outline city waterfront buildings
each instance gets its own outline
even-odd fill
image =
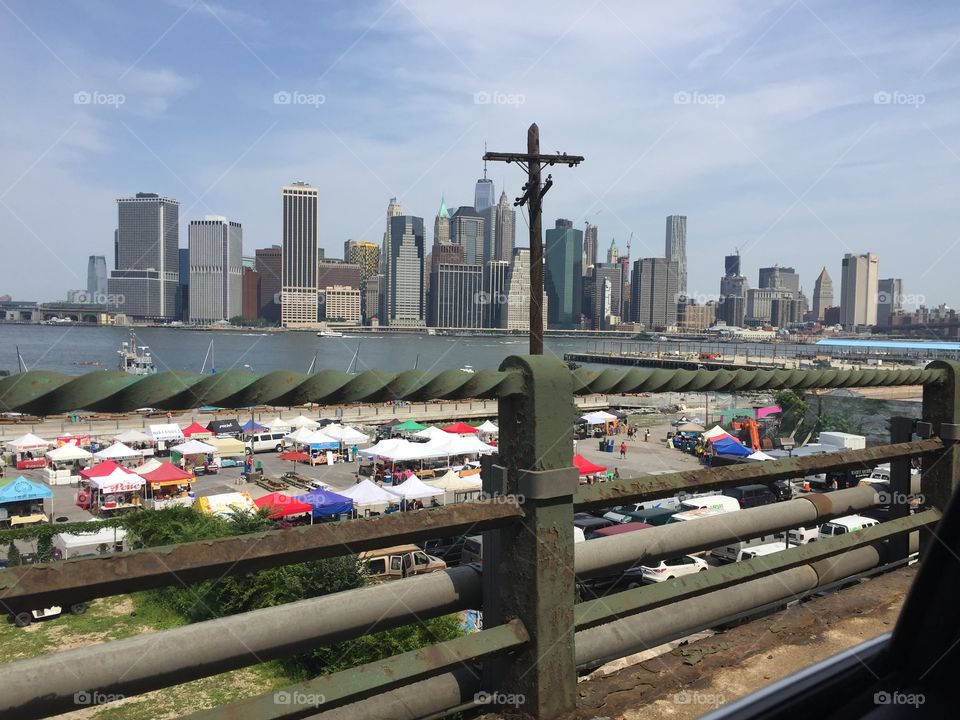
[[[833,306],[834,302],[834,297],[832,280],[824,265],[821,272],[815,281],[813,295],[813,319],[817,321],[824,321],[826,309]]]
[[[878,269],[879,263],[878,256],[873,253],[856,254],[846,253],[842,259],[840,304],[841,324],[844,328],[850,330],[866,326],[873,326],[877,324]]]
[[[242,314],[242,226],[222,216],[207,215],[203,220],[192,220],[188,227],[189,273],[189,301],[188,320],[195,323],[210,323],[229,319]]]
[[[422,218],[409,215],[391,216],[387,237],[386,254],[388,261],[384,275],[384,284],[381,288],[382,306],[379,320],[382,325],[413,327],[423,327],[426,319],[424,269],[425,258],[424,225]]]
[[[687,217],[680,215],[671,215],[666,217],[665,252],[665,258],[669,261],[677,261],[678,273],[677,289],[679,295],[686,295],[688,290],[687,283]]]
[[[632,288],[631,308],[632,320],[643,325],[646,329],[665,329],[677,325],[677,311],[679,291],[679,261],[662,258],[643,258],[634,262],[631,284]]]
[[[583,249],[583,232],[572,227],[571,221],[564,219],[557,219],[554,228],[547,230],[545,234],[545,288],[549,303],[548,326],[566,329],[579,329],[582,310],[582,296],[583,274],[582,269]]]
[[[282,225],[281,324],[285,327],[311,327],[318,323],[318,301],[317,268],[319,257],[318,190],[303,182],[296,182],[282,189]]]

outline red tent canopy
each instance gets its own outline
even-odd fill
[[[171,484],[177,482],[191,482],[195,479],[193,474],[185,471],[168,462],[163,462],[158,468],[148,473],[142,475],[145,481],[152,484]]]
[[[605,467],[594,464],[579,454],[576,454],[573,459],[573,463],[577,468],[580,475],[587,475],[602,472],[606,470]]]
[[[271,511],[268,517],[272,519],[296,514],[309,513],[313,512],[313,507],[309,504],[281,493],[272,493],[256,499],[254,501],[258,508],[267,508]]]
[[[118,469],[125,473],[131,474],[135,474],[130,470],[110,460],[105,461],[80,471],[80,476],[86,479],[102,477],[106,477]]]
[[[307,453],[295,451],[281,453],[280,457],[283,460],[295,462],[307,462],[312,458]]]
[[[463,422],[458,422],[442,428],[442,430],[448,433],[461,435],[468,434],[474,434],[478,432],[478,429]]]
[[[182,432],[185,437],[191,437],[196,434],[206,435],[209,436],[213,433],[207,428],[195,421],[186,428],[184,428]]]

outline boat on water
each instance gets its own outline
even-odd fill
[[[460,368],[461,373],[462,372],[473,374],[475,372],[474,368],[470,365],[466,365]]]
[[[332,330],[323,330],[316,333],[317,337],[324,337],[341,338],[345,337],[344,333],[338,331]]]
[[[118,351],[119,359],[119,369],[126,373],[141,376],[150,375],[157,372],[148,346],[138,344],[135,334],[131,330],[129,339],[122,342]]]

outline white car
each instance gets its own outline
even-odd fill
[[[35,620],[40,620],[48,618],[56,617],[62,614],[63,610],[60,606],[52,606],[47,608],[43,608],[38,610],[26,611],[15,614],[13,618],[14,624],[18,627],[27,627]],[[88,608],[88,603],[77,603],[68,607],[71,614],[78,615],[85,613]]]
[[[679,576],[693,574],[707,570],[709,566],[705,561],[700,558],[689,555],[685,555],[675,558],[664,560],[655,566],[641,566],[642,579],[646,582],[660,582],[673,579]]]

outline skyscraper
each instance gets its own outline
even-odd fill
[[[380,315],[380,324],[395,326],[422,327],[425,321],[424,266],[425,257],[424,228],[423,218],[407,215],[391,217],[387,241],[387,253],[389,260],[381,293],[383,305]]]
[[[450,217],[448,209],[442,195],[440,207],[435,218],[433,245],[444,245],[451,242],[450,235]]]
[[[515,240],[515,219],[516,213],[504,191],[497,203],[477,212],[484,220],[483,254],[487,262],[494,261],[512,261]]]
[[[176,318],[178,283],[179,204],[177,200],[162,197],[153,193],[137,193],[135,197],[118,199],[117,268],[111,272],[108,281],[108,292],[112,297],[111,309],[139,319],[171,320]]]
[[[834,298],[832,282],[831,278],[824,265],[821,272],[815,282],[813,294],[813,316],[816,321],[823,321],[826,308],[834,306]]]
[[[311,326],[318,324],[318,304],[317,265],[319,257],[318,244],[318,190],[303,182],[296,182],[282,189],[283,228],[282,233],[282,281],[281,324],[285,327]]]
[[[609,264],[614,264],[618,262],[619,258],[619,250],[617,246],[614,238],[613,238],[607,252],[606,257],[606,262]]]
[[[529,331],[530,326],[529,321],[531,295],[530,290],[530,252],[528,248],[516,248],[507,276],[505,285],[507,301],[501,315],[501,327],[508,330]],[[550,308],[546,290],[543,294],[542,306],[543,310],[543,328],[546,329]]]
[[[588,270],[597,263],[598,243],[598,226],[587,222],[584,233],[584,246],[583,269],[584,274],[587,274]]]
[[[260,304],[259,317],[268,320],[273,323],[279,323],[281,314],[282,280],[282,248],[277,245],[267,248],[255,249],[255,269],[261,275]]]
[[[903,287],[903,279],[895,278],[878,280],[877,325],[881,327],[889,327],[891,316],[902,310]]]
[[[671,260],[678,262],[678,272],[677,293],[681,295],[687,295],[687,255],[686,251],[687,239],[687,216],[671,215],[666,217],[665,258]]]
[[[461,206],[452,215],[450,225],[450,239],[452,243],[462,245],[465,250],[465,264],[473,264],[482,265],[491,258],[486,255],[485,250],[489,252],[489,248],[484,248],[485,226],[485,220],[473,207]]]
[[[228,319],[242,314],[242,226],[221,216],[207,216],[202,220],[191,221],[188,227],[189,273],[189,311],[188,318],[190,322],[214,322]]]
[[[875,253],[855,254],[846,253],[842,261],[840,306],[841,310],[841,324],[847,329],[854,329],[860,326],[872,326],[877,324],[878,267],[878,257]]]
[[[431,273],[430,292],[429,324],[434,327],[457,328],[482,328],[484,306],[483,299],[483,268],[478,264],[444,263],[436,263]]]
[[[555,228],[545,231],[545,287],[549,302],[548,324],[552,327],[565,328],[579,328],[582,309],[582,260],[583,232],[572,228],[572,223],[565,219],[557,219]]]
[[[105,256],[90,255],[88,259],[87,284],[87,302],[96,303],[103,303],[102,297],[107,293],[107,272]]]
[[[507,300],[506,295],[506,281],[510,263],[505,260],[492,260],[483,266],[483,287],[482,328],[499,328],[502,324],[502,315],[504,306]]]
[[[741,265],[739,251],[734,254],[725,256],[724,263],[724,274],[727,276],[737,276],[741,274]]]
[[[360,285],[361,315],[364,321],[377,314],[376,303],[372,308],[367,307],[368,296],[367,287],[368,280],[379,273],[381,249],[374,242],[347,240],[345,244],[344,257],[345,262],[360,266]]]
[[[475,199],[474,208],[479,212],[495,204],[495,190],[493,181],[487,178],[486,161],[484,164],[484,173],[482,178],[477,181],[475,189]]]
[[[799,277],[794,268],[776,265],[771,267],[759,268],[758,288],[763,289],[781,289],[790,290],[795,298],[800,294]]]
[[[583,311],[592,319],[591,328],[595,330],[609,330],[620,318],[623,265],[620,261],[612,264],[606,263],[596,263],[588,273],[585,279],[585,294],[588,305]]]
[[[661,258],[646,258],[635,261],[633,269],[631,308],[634,322],[642,323],[645,328],[657,329],[677,325],[677,299],[679,294],[678,283],[679,274],[678,261]]]

